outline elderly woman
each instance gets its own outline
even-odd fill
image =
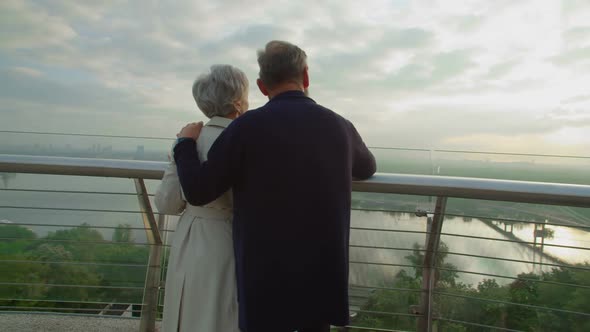
[[[171,214],[182,213],[172,240],[172,247],[168,265],[164,303],[163,332],[183,331],[214,332],[239,332],[236,285],[231,223],[232,215],[232,200],[229,192],[205,206],[192,206],[185,201],[176,171],[176,167],[173,158],[155,195],[155,203],[160,213]],[[228,65],[213,65],[208,74],[201,75],[193,84],[193,95],[198,107],[210,120],[205,125],[197,142],[197,148],[200,160],[206,160],[208,150],[219,135],[233,120],[248,109],[248,81],[243,71]]]

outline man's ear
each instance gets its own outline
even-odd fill
[[[266,87],[262,81],[261,79],[257,79],[256,83],[260,91],[264,96],[268,96],[268,91]]]
[[[303,76],[303,83],[304,89],[307,89],[309,86],[309,79],[308,68],[307,65],[304,69]]]

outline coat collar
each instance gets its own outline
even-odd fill
[[[273,97],[269,102],[270,102],[287,99],[292,98],[305,98],[310,100],[312,101],[314,100],[306,96],[304,92],[299,90],[292,90],[290,91],[286,91],[279,94]]]
[[[228,119],[223,117],[215,116],[214,116],[204,125],[207,126],[212,126],[216,127],[225,128],[232,122],[232,119]]]

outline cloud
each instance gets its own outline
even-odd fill
[[[444,107],[422,108],[391,114],[385,118],[373,118],[357,119],[354,123],[373,128],[361,133],[370,146],[384,146],[439,149],[443,148],[505,152],[544,153],[561,151],[576,154],[585,155],[584,149],[590,148],[590,140],[580,141],[572,145],[560,147],[554,140],[552,145],[531,144],[531,142],[541,142],[546,137],[556,135],[566,129],[575,128],[583,129],[590,127],[590,122],[587,118],[583,122],[576,118],[562,115],[558,117],[554,114],[542,116],[533,116],[521,113],[516,108],[511,112],[512,116],[502,116],[492,109],[486,111],[470,109],[469,105],[461,108],[456,106]],[[393,124],[385,128],[378,123],[384,123]]]
[[[30,119],[51,112],[58,120],[51,120],[51,125],[61,132],[60,125],[88,126],[88,130],[116,132],[147,128],[161,136],[174,135],[178,121],[200,117],[190,93],[192,80],[214,63],[230,63],[244,70],[252,83],[257,76],[256,50],[272,39],[289,40],[301,46],[309,56],[312,96],[319,102],[352,119],[359,130],[373,142],[418,146],[422,144],[459,144],[466,136],[507,137],[516,131],[524,137],[543,137],[543,133],[576,126],[571,118],[590,108],[585,90],[590,84],[589,28],[586,17],[590,6],[586,1],[565,0],[561,2],[466,0],[460,4],[441,0],[369,0],[361,2],[321,2],[305,0],[279,4],[270,0],[261,0],[249,7],[236,0],[212,1],[179,0],[174,2],[109,0],[90,2],[59,0],[14,1],[0,1],[0,114],[14,126],[26,126]],[[251,83],[250,105],[257,107],[267,101]],[[562,108],[575,112],[559,116],[551,112]],[[127,124],[137,123],[131,130]]]
[[[452,16],[447,19],[447,24],[451,26],[455,31],[459,33],[470,32],[474,31],[480,28],[485,21],[485,17],[480,14],[475,15],[474,13],[470,15],[458,16]]]
[[[552,111],[545,116],[552,121],[560,124],[565,127],[581,127],[590,126],[590,113],[586,110],[561,107]],[[581,96],[585,99],[582,100],[590,100],[590,95],[586,96]],[[588,141],[590,142],[590,138]]]
[[[432,42],[434,34],[433,32],[418,28],[410,28],[406,29],[399,29],[388,32],[381,42],[389,48],[392,49],[418,48],[428,46]]]
[[[576,48],[566,52],[553,58],[554,63],[564,65],[578,64],[582,63],[586,63],[590,62],[590,46],[586,47]]]
[[[40,71],[32,68],[26,67],[22,67],[18,66],[16,67],[10,68],[9,72],[10,71],[17,74],[30,76],[31,77],[40,77],[44,74]]]
[[[578,26],[573,28],[572,28],[565,31],[563,33],[565,40],[568,43],[574,44],[579,43],[585,43],[590,42],[590,26]]]
[[[121,0],[84,1],[56,0],[40,0],[35,3],[44,9],[49,15],[66,18],[70,21],[93,22],[103,19],[106,14],[115,8],[120,6],[125,2]]]
[[[426,89],[448,81],[459,76],[474,66],[474,62],[471,59],[472,50],[456,50],[454,51],[439,53],[429,56],[419,57],[414,61],[404,66],[397,71],[388,76],[383,82],[386,87],[395,90],[413,90]]]
[[[163,107],[151,103],[138,92],[110,88],[100,83],[91,80],[83,83],[71,84],[52,80],[45,75],[31,75],[28,69],[21,69],[0,71],[0,113],[2,117],[2,129],[49,132],[55,132],[147,136],[163,137],[171,136],[183,123],[207,119],[193,106],[191,112]]]
[[[587,7],[588,3],[584,0],[562,0],[562,11],[567,14],[574,13],[579,11],[583,9],[587,9]]]
[[[483,77],[486,79],[499,79],[510,73],[518,64],[519,66],[519,61],[513,60],[509,61],[507,61],[495,64],[489,68],[485,76]]]
[[[62,44],[76,37],[77,33],[62,19],[58,17],[49,15],[41,10],[41,8],[28,2],[13,0],[4,0],[0,2],[0,49],[32,49],[41,48],[46,46]]]
[[[63,107],[83,109],[92,109],[101,110],[102,113],[117,111],[121,108],[131,105],[141,106],[139,100],[130,95],[125,94],[122,90],[110,89],[100,84],[89,82],[82,84],[66,84],[49,79],[40,75],[31,75],[32,70],[28,68],[19,68],[18,70],[6,71],[2,73],[3,78],[0,82],[0,98],[6,100],[25,100],[29,103],[54,107]]]
[[[585,94],[583,95],[578,95],[567,99],[563,101],[563,102],[567,104],[572,103],[582,102],[586,101],[590,101],[590,94]]]
[[[434,39],[434,34],[430,31],[418,28],[398,29],[391,29],[377,37],[369,38],[363,38],[364,35],[371,35],[373,28],[369,27],[365,29],[351,29],[355,32],[343,31],[332,32],[324,30],[309,32],[310,37],[327,48],[327,52],[320,52],[314,57],[310,57],[310,61],[319,77],[323,79],[322,86],[360,83],[369,80],[382,82],[388,78],[389,74],[397,70],[402,70],[406,66],[411,66],[418,57],[427,58]],[[443,60],[444,55],[436,55],[431,59],[424,59],[425,63],[431,60],[435,62]],[[347,34],[349,38],[344,38]],[[359,45],[355,45],[358,40]]]

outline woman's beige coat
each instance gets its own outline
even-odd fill
[[[177,174],[176,165],[172,160],[155,194],[155,203],[159,212],[169,214],[182,214],[171,240],[171,251],[167,271],[164,301],[164,312],[162,326],[163,332],[187,331],[196,332],[239,332],[236,282],[231,222],[232,216],[231,192],[226,193],[215,201],[203,207],[192,206],[185,201]],[[209,148],[231,120],[220,117],[213,117],[203,128],[197,143],[197,148],[200,160],[206,160]]]

